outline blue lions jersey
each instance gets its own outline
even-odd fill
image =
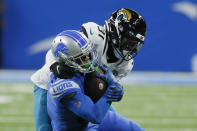
[[[52,126],[54,131],[73,130],[81,130],[85,129],[88,123],[88,122],[97,123],[97,124],[102,122],[106,113],[109,108],[111,103],[107,102],[105,95],[104,96],[100,98],[98,102],[94,104],[92,100],[87,96],[84,93],[84,75],[82,74],[78,74],[78,72],[75,76],[70,79],[61,79],[57,78],[52,74],[48,85],[47,106],[48,113],[51,119]]]

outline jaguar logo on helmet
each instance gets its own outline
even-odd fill
[[[122,9],[118,11],[117,14],[117,20],[121,21],[122,20],[126,21],[124,22],[129,22],[132,18],[132,17],[131,13],[127,10],[126,9]]]

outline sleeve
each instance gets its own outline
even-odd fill
[[[55,100],[59,101],[63,98],[68,98],[69,95],[70,97],[74,95],[75,93],[75,92],[80,91],[81,91],[80,87],[77,83],[70,79],[63,79],[55,78],[55,75],[52,73],[50,76],[50,81],[48,85],[49,92],[51,95]],[[73,95],[71,95],[72,93]]]
[[[98,103],[93,103],[93,102],[89,97],[85,95],[80,91],[78,91],[75,96],[71,99],[66,99],[64,102],[68,105],[67,108],[78,116],[86,120],[96,124],[100,124],[104,118],[109,108],[110,108],[111,102],[107,102],[107,98],[104,96],[100,98],[97,102]]]
[[[67,109],[71,111],[77,115],[78,116],[93,123],[101,123],[101,122],[104,118],[105,115],[109,108],[111,104],[111,102],[107,102],[107,99],[105,95],[102,96],[97,102],[98,103],[93,103],[93,101],[81,91],[80,84],[79,84],[75,81],[72,79],[67,80],[63,79],[55,78],[54,74],[52,73],[50,77],[50,82],[48,86],[49,88],[49,92],[54,99],[65,105],[66,105]]]

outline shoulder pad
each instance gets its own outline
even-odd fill
[[[88,38],[94,36],[92,37],[98,36],[99,33],[103,33],[101,34],[105,35],[105,31],[103,27],[93,22],[89,22],[82,25],[82,31],[83,29],[86,33]]]

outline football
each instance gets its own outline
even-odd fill
[[[100,67],[98,71],[96,71],[89,73],[86,74],[84,80],[84,88],[85,94],[91,98],[94,103],[95,103],[102,97],[105,92],[107,88],[107,83],[103,80],[97,77],[96,78],[96,73],[99,73],[104,74],[104,72]]]

